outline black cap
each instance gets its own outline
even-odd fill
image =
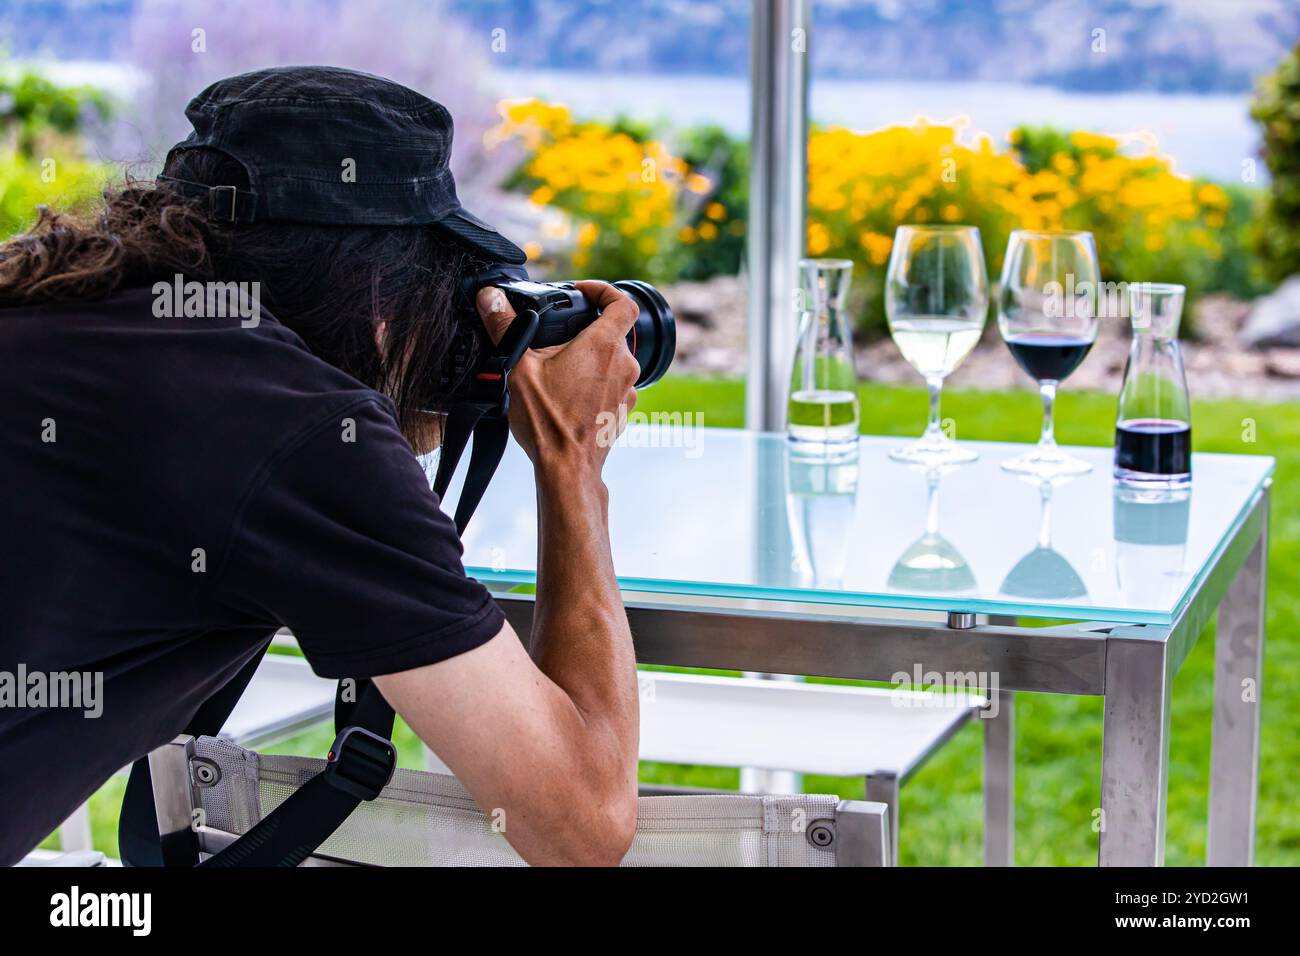
[[[527,257],[520,248],[460,205],[449,166],[454,121],[443,105],[394,82],[365,73],[332,67],[312,66],[260,70],[220,80],[196,96],[185,109],[194,131],[168,153],[202,147],[218,150],[243,165],[251,189],[195,183],[164,176],[158,178],[191,195],[207,195],[213,215],[229,221],[267,221],[366,226],[432,226],[451,233],[492,260],[522,265]]]

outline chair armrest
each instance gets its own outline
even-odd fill
[[[835,816],[835,849],[837,866],[876,867],[890,865],[890,828],[888,818],[888,807],[885,803],[847,800],[837,804]]]

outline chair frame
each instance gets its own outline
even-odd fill
[[[238,835],[203,825],[196,817],[195,811],[199,804],[190,770],[195,756],[195,739],[187,735],[182,735],[152,752],[148,759],[159,831],[165,844],[194,839],[199,853],[209,855],[218,852],[236,840]],[[837,866],[859,867],[892,865],[890,815],[888,806],[880,802],[841,800],[835,809],[831,836]],[[303,866],[360,866],[365,864],[314,854],[304,862]]]

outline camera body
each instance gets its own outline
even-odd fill
[[[457,333],[451,348],[451,368],[441,383],[446,408],[441,455],[433,487],[440,499],[445,496],[458,463],[472,436],[474,448],[454,516],[457,531],[462,534],[504,453],[509,438],[510,372],[528,349],[559,345],[571,340],[600,315],[573,282],[542,283],[531,280],[521,266],[495,264],[463,280],[456,297]],[[641,388],[657,382],[671,363],[675,350],[675,318],[665,299],[652,286],[637,280],[622,280],[613,284],[637,303],[639,313],[627,337],[627,346],[641,369],[634,386]],[[491,342],[475,306],[478,293],[488,286],[502,289],[517,314],[498,343]]]
[[[458,312],[462,313],[461,329],[470,329],[478,340],[460,339],[453,348],[453,377],[472,391],[485,373],[473,367],[475,355],[490,354],[498,348],[489,341],[475,307],[477,292],[489,286],[501,289],[518,317],[512,325],[512,334],[517,326],[524,337],[523,348],[540,348],[563,344],[573,339],[599,316],[573,281],[543,282],[532,280],[522,266],[495,264],[463,280],[458,299]],[[640,314],[627,336],[628,347],[642,369],[635,384],[637,388],[648,387],[664,375],[675,353],[675,318],[665,299],[654,287],[638,280],[620,280],[612,284],[637,302]],[[504,339],[500,348],[510,348]]]

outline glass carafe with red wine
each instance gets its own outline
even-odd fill
[[[1085,473],[1092,467],[1086,462],[1059,449],[1054,436],[1054,407],[1058,386],[1079,366],[1090,350],[1098,333],[1099,264],[1094,238],[1090,232],[1017,230],[1010,235],[1001,275],[998,304],[999,330],[1019,366],[1038,383],[1043,406],[1043,423],[1040,441],[1030,453],[1002,462],[1002,469],[1042,480]]]
[[[1130,284],[1128,301],[1133,337],[1119,401],[1116,432],[1115,477],[1124,486],[1161,490],[1187,488],[1191,481],[1191,435],[1190,402],[1178,335],[1185,290],[1182,285],[1157,283]]]

